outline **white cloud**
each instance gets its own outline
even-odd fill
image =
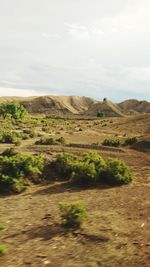
[[[89,31],[88,27],[81,25],[66,23],[65,22],[65,26],[67,26],[67,30],[68,32],[73,38],[78,39],[85,39],[89,38]]]
[[[19,96],[23,97],[34,96],[39,96],[45,94],[42,91],[40,92],[37,91],[32,89],[25,89],[9,88],[4,88],[0,87],[0,96]]]
[[[69,34],[70,35],[75,39],[80,40],[89,39],[95,37],[99,37],[103,35],[104,33],[104,32],[100,27],[96,27],[93,25],[88,26],[75,24],[65,23],[65,25],[67,28],[67,30]]]
[[[90,31],[93,35],[98,36],[105,34],[104,33],[104,31],[100,28],[93,26],[90,28]]]
[[[115,27],[113,27],[112,30],[112,32],[117,33],[120,31]]]
[[[44,32],[43,34],[42,32],[42,36],[47,39],[53,38],[56,39],[61,39],[61,35],[58,33],[48,33]]]

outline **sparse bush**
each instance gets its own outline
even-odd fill
[[[17,152],[15,148],[13,147],[9,148],[8,148],[3,151],[2,156],[5,156],[10,157],[18,154],[17,153]]]
[[[66,143],[66,141],[64,137],[61,137],[55,140],[60,144],[65,145]]]
[[[26,135],[28,139],[28,135],[30,138],[34,138],[38,135],[37,134],[34,130],[30,129],[25,129],[23,130],[24,136],[25,137]]]
[[[15,144],[19,142],[21,142],[21,137],[19,133],[11,132],[12,133],[4,132],[2,134],[1,132],[0,139],[0,143]]]
[[[16,154],[18,155],[10,156],[0,156],[0,191],[1,193],[6,192],[18,192],[18,193],[24,190],[25,189],[24,184],[24,179],[27,178],[31,180],[32,181],[36,181],[42,172],[44,167],[44,157],[41,155],[32,155],[26,154],[28,155]]]
[[[99,180],[104,170],[106,165],[105,161],[101,156],[94,152],[89,152],[91,153],[87,153],[83,155],[82,160],[82,161],[88,163],[86,164],[90,164],[93,163],[95,167],[95,169],[97,173],[97,179]]]
[[[138,142],[138,138],[136,137],[130,137],[126,139],[124,143],[125,147],[127,145],[132,145]]]
[[[105,139],[102,143],[102,145],[107,146],[111,146],[116,147],[120,146],[120,142],[119,139],[115,138],[107,138],[109,139]]]
[[[19,180],[17,179],[13,179],[13,181],[11,185],[10,183],[9,190],[14,193],[18,193],[18,194],[26,190],[27,187],[24,185],[23,179]]]
[[[101,178],[104,183],[112,185],[117,185],[126,184],[132,181],[132,176],[130,171],[128,167],[122,160],[113,158],[109,158],[106,162],[106,166],[102,174]]]
[[[83,204],[79,202],[70,202],[72,203],[66,202],[62,202],[59,204],[62,220],[63,220],[63,224],[68,227],[75,227],[80,228],[80,227],[87,218],[87,213],[85,208]]]
[[[62,153],[64,154],[58,154],[56,158],[52,163],[52,166],[53,168],[57,173],[59,175],[62,177],[64,177],[70,179],[71,175],[74,170],[75,166],[75,161],[76,163],[77,157],[75,155],[67,153]]]
[[[14,143],[15,145],[16,146],[20,146],[21,145],[21,141],[22,140],[18,139],[17,140],[16,139]]]
[[[97,174],[94,163],[80,162],[78,164],[77,162],[74,168],[74,170],[71,175],[72,180],[76,183],[79,184],[86,186],[87,185],[91,185],[95,183],[97,179]]]
[[[48,133],[50,129],[48,128],[50,127],[42,127],[42,131],[46,133]]]
[[[8,252],[7,246],[3,244],[0,244],[0,256],[6,255]]]
[[[97,112],[97,117],[104,118],[105,117],[105,113],[103,112]]]
[[[55,140],[55,139],[51,137],[49,138],[41,138],[41,139],[36,141],[35,144],[38,145],[54,145],[65,144],[65,139],[62,137],[59,138]]]
[[[111,159],[105,160],[100,156],[96,153],[91,152],[86,154],[81,157],[76,157],[75,155],[71,154],[63,153],[65,154],[59,154],[56,159],[52,162],[51,166],[53,166],[53,170],[61,177],[65,178],[70,179],[77,184],[85,186],[94,185],[98,184],[99,183],[105,183],[111,185],[118,185],[125,184],[129,183],[132,179],[132,177],[129,169],[126,164],[122,161],[118,159]]]
[[[99,146],[99,143],[97,142],[92,143],[93,146]]]
[[[95,152],[91,152],[83,155],[79,160],[79,162],[75,163],[74,167],[74,171],[72,172],[72,176],[71,176],[74,182],[76,182],[85,186],[89,185],[93,185],[98,182],[99,182],[105,168],[106,164],[104,159],[96,153]]]

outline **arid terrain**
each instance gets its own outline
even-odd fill
[[[0,225],[4,226],[0,233],[0,241],[8,246],[8,253],[0,258],[0,266],[5,267],[23,267],[27,266],[36,267],[48,266],[49,267],[96,267],[100,266],[105,267],[139,267],[143,266],[148,267],[150,262],[150,237],[149,233],[150,223],[150,113],[141,114],[137,112],[136,115],[100,118],[89,118],[83,115],[76,117],[53,118],[40,114],[32,117],[36,120],[40,119],[40,123],[31,126],[29,121],[25,127],[31,127],[45,137],[53,137],[55,138],[64,137],[66,141],[66,145],[36,145],[35,142],[39,137],[31,138],[27,140],[23,140],[20,145],[16,147],[17,151],[23,153],[42,153],[49,159],[54,158],[60,152],[68,152],[80,155],[92,150],[96,151],[105,158],[112,157],[122,159],[130,168],[134,177],[132,182],[127,185],[117,186],[105,186],[101,185],[95,188],[84,188],[76,186],[72,186],[68,181],[60,181],[59,177],[55,181],[51,181],[51,174],[49,174],[49,181],[42,184],[28,186],[27,190],[20,194],[12,195],[1,195],[0,200]],[[71,230],[64,228],[61,224],[60,214],[58,204],[62,201],[81,201],[85,206],[88,213],[88,218],[81,228]],[[102,146],[103,139],[110,137],[117,137],[122,144],[126,138],[135,136],[138,138],[138,142],[133,146],[121,146],[118,148]],[[8,144],[0,144],[0,154],[7,148],[15,145]],[[22,126],[14,126],[16,131],[20,131]],[[89,102],[93,105],[98,104]]]

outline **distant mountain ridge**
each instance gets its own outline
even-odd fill
[[[150,113],[150,102],[144,100],[140,101],[133,99],[128,99],[130,100],[126,100],[117,105],[120,107],[120,108],[126,112],[130,113],[130,112],[134,111],[142,113]]]
[[[27,97],[0,97],[0,103],[10,101],[17,101],[25,106],[30,113],[37,113],[52,114],[59,115],[80,114],[90,116],[96,116],[98,112],[104,112],[108,116],[123,116],[132,114],[145,113],[150,113],[150,102],[144,100],[142,101],[137,100],[133,99],[126,100],[118,104],[116,104],[106,99],[102,101],[98,101],[89,97],[71,96],[61,96],[47,95],[49,96]]]

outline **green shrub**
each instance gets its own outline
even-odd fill
[[[58,142],[56,141],[52,138],[46,138],[48,139],[44,138],[40,138],[42,139],[36,141],[35,144],[38,145],[58,145]]]
[[[7,246],[3,244],[0,244],[0,256],[6,255],[8,252]]]
[[[6,192],[18,192],[18,193],[24,190],[25,189],[24,184],[24,180],[27,178],[34,182],[36,182],[39,178],[43,170],[44,166],[44,157],[41,155],[34,155],[26,154],[28,155],[16,154],[18,155],[10,156],[0,156],[0,191],[1,193]]]
[[[105,183],[111,185],[119,185],[129,183],[132,179],[131,173],[130,173],[129,169],[124,162],[118,159],[111,159],[105,160],[95,152],[85,154],[81,157],[76,157],[75,155],[66,153],[57,155],[56,159],[52,163],[53,170],[61,177],[65,178],[70,179],[77,184],[79,184],[85,186],[90,185],[94,185],[100,183]]]
[[[64,138],[62,137],[59,138],[55,140],[55,139],[51,137],[49,138],[41,138],[41,139],[36,141],[35,144],[38,145],[54,145],[65,144],[66,143]]]
[[[25,137],[26,135],[28,139],[28,135],[30,138],[34,138],[38,135],[37,134],[34,130],[30,129],[25,129],[23,130],[24,136]]]
[[[10,184],[9,191],[13,192],[14,193],[20,193],[26,190],[26,186],[24,184],[22,178],[21,180],[15,179],[13,179],[12,182],[12,184]]]
[[[89,163],[87,164],[93,163],[95,166],[96,171],[99,173],[105,168],[105,161],[98,153],[94,152],[90,152],[85,154],[84,154],[82,158],[80,159],[84,162]]]
[[[103,172],[101,178],[102,176],[102,181],[107,184],[113,185],[117,185],[126,184],[132,181],[132,176],[130,171],[128,167],[122,160],[113,158],[109,158],[106,162],[106,166]]]
[[[59,204],[62,220],[63,220],[63,224],[68,227],[77,227],[79,228],[87,218],[87,213],[85,208],[84,205],[79,202],[70,202],[72,203],[66,202],[62,202]]]
[[[97,174],[94,163],[80,162],[78,164],[77,162],[74,168],[74,170],[71,175],[72,179],[74,182],[85,186],[87,185],[91,185],[95,183],[97,179]]]
[[[138,138],[136,137],[130,137],[126,139],[124,143],[125,147],[127,145],[132,145],[138,142]]]
[[[105,167],[105,162],[103,158],[96,153],[94,152],[84,154],[81,158],[79,158],[77,163],[75,163],[74,170],[72,173],[72,180],[76,182],[82,184],[86,186],[87,185],[93,184],[99,180],[102,173]]]
[[[0,106],[0,115],[2,115],[4,119],[5,118],[9,117],[11,119],[15,120],[17,122],[21,121],[27,118],[28,117],[28,113],[24,106],[16,102],[8,102],[6,103],[2,103]]]
[[[21,137],[20,133],[13,132],[9,133],[7,132],[3,132],[2,134],[1,132],[0,139],[0,143],[15,144],[20,143],[21,141],[22,135]]]
[[[60,144],[65,145],[66,143],[66,141],[64,137],[61,137],[55,140]]]
[[[107,146],[111,146],[116,147],[120,146],[120,142],[119,139],[113,138],[109,138],[105,139],[102,143],[102,145]]]
[[[104,118],[105,117],[105,113],[103,112],[97,112],[97,117]]]
[[[15,145],[16,146],[20,146],[21,145],[21,141],[22,140],[18,139],[17,140],[16,139],[14,143]]]
[[[17,152],[15,148],[13,147],[5,149],[1,155],[4,156],[10,157],[18,154],[17,153]]]
[[[52,162],[52,166],[53,168],[59,176],[64,177],[62,178],[67,177],[69,180],[71,176],[71,175],[74,170],[75,166],[75,161],[76,163],[77,157],[75,155],[68,153],[62,153],[64,154],[59,154],[57,155],[55,160]]]

